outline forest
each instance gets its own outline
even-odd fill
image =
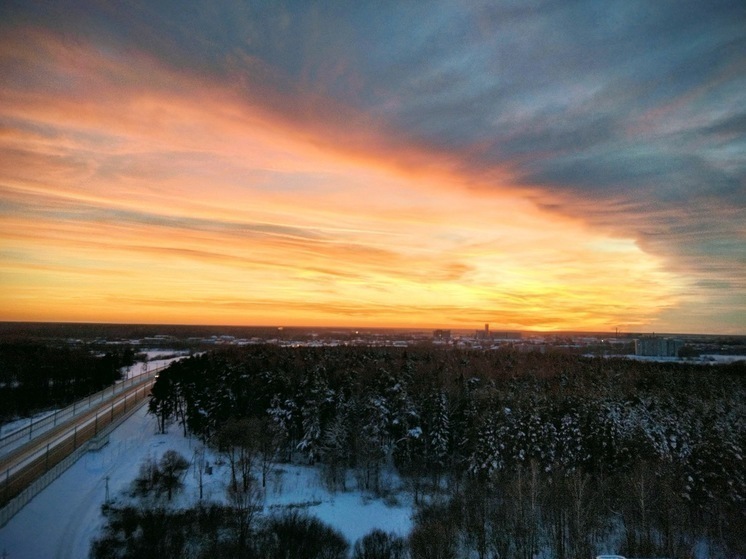
[[[207,516],[222,527],[223,540],[207,537],[192,543],[193,557],[206,557],[220,547],[222,556],[248,557],[275,556],[260,545],[272,528],[256,519],[246,503],[263,484],[271,465],[285,460],[316,465],[329,485],[347,491],[351,472],[358,489],[377,493],[383,469],[393,466],[405,482],[417,509],[414,528],[405,542],[380,535],[379,555],[356,548],[353,557],[473,558],[592,557],[609,541],[627,557],[691,557],[704,548],[708,557],[736,557],[746,555],[746,481],[742,453],[746,444],[745,363],[717,366],[504,351],[467,351],[450,348],[287,348],[265,345],[210,352],[174,363],[157,377],[149,406],[163,430],[170,421],[215,448],[231,460],[233,505],[193,513],[191,523]],[[346,557],[346,550],[335,555],[311,554],[307,557]],[[301,524],[313,519],[289,519]],[[120,511],[109,514],[122,520]]]
[[[119,348],[115,350],[95,351],[83,346],[74,348],[64,344],[51,344],[41,341],[2,341],[0,347],[0,423],[54,408],[61,408],[108,386],[121,378],[120,368],[134,364],[135,352],[130,348]]]

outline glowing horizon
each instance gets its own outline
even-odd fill
[[[528,180],[519,157],[484,166],[484,146],[478,142],[450,151],[395,132],[379,113],[333,100],[323,92],[293,93],[273,85],[266,62],[237,58],[228,64],[229,73],[220,80],[190,67],[176,67],[136,44],[124,46],[82,36],[72,40],[54,30],[17,25],[0,40],[0,67],[8,78],[0,86],[0,321],[297,326],[466,328],[490,322],[494,329],[553,331],[704,331],[716,333],[744,333],[746,318],[722,318],[740,307],[727,307],[707,281],[731,285],[729,293],[742,296],[732,278],[744,270],[726,270],[719,276],[706,275],[688,259],[640,233],[652,224],[628,212],[629,200],[595,199],[587,193],[548,187],[539,175]],[[739,211],[728,222],[738,229]]]

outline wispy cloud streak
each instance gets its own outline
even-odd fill
[[[277,3],[259,8],[231,1],[190,5],[81,3],[13,6],[0,28],[0,261],[4,319],[447,325],[488,321],[518,328],[609,328],[734,331],[746,329],[746,189],[744,185],[745,11],[736,1],[681,9],[674,3],[537,2],[526,8],[509,3],[344,5]]]

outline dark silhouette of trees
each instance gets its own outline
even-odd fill
[[[353,549],[352,559],[407,559],[408,555],[407,550],[407,546],[405,540],[395,534],[388,534],[380,529],[375,529],[356,542]]]
[[[183,486],[182,477],[185,471],[189,466],[187,459],[177,452],[173,450],[167,450],[163,455],[159,463],[161,475],[161,485],[166,492],[168,500],[171,500],[173,492]]]
[[[151,398],[148,403],[148,411],[157,418],[158,424],[158,429],[161,434],[165,433],[168,420],[172,418],[176,408],[177,393],[171,385],[171,379],[170,375],[166,375],[163,379],[159,379],[153,386],[151,390]]]
[[[120,368],[134,363],[134,352],[130,347],[102,353],[83,347],[47,344],[38,342],[6,342],[0,342],[0,403],[0,422],[28,416],[36,412],[56,407],[63,407],[100,390],[112,384],[121,378]]]
[[[189,466],[187,459],[174,450],[167,450],[158,462],[151,457],[141,464],[139,473],[132,484],[132,490],[134,495],[142,497],[153,497],[158,498],[165,492],[170,502],[174,492],[180,489],[183,485],[182,476]]]
[[[314,517],[303,514],[296,511],[292,511],[278,516],[272,516],[265,522],[263,530],[258,539],[259,543],[257,556],[270,559],[285,559],[289,557],[313,559],[346,559],[349,545],[342,535],[334,529]]]

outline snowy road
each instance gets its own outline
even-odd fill
[[[4,551],[9,559],[33,559],[44,558],[77,559],[87,557],[91,538],[97,533],[102,521],[100,510],[106,496],[107,476],[110,495],[116,495],[136,476],[140,464],[148,454],[160,455],[168,437],[155,435],[157,428],[154,417],[146,415],[146,405],[142,407],[111,434],[109,444],[100,450],[87,453],[49,486],[38,495],[0,530],[0,556]],[[189,448],[190,440],[178,438],[168,448],[176,446],[178,450],[187,456],[191,455]]]
[[[155,378],[151,377],[131,387],[127,391],[118,393],[114,398],[78,416],[55,429],[44,433],[0,460],[0,479],[2,479],[2,506],[68,456],[90,441],[98,441],[101,433],[107,433],[108,426],[118,422],[148,397]]]
[[[161,359],[153,360],[122,369],[124,380],[77,402],[64,409],[55,411],[36,421],[18,427],[0,438],[0,478],[2,485],[0,496],[0,506],[4,506],[37,479],[88,441],[106,430],[108,425],[115,422],[148,394],[158,372],[183,356],[171,356]]]

